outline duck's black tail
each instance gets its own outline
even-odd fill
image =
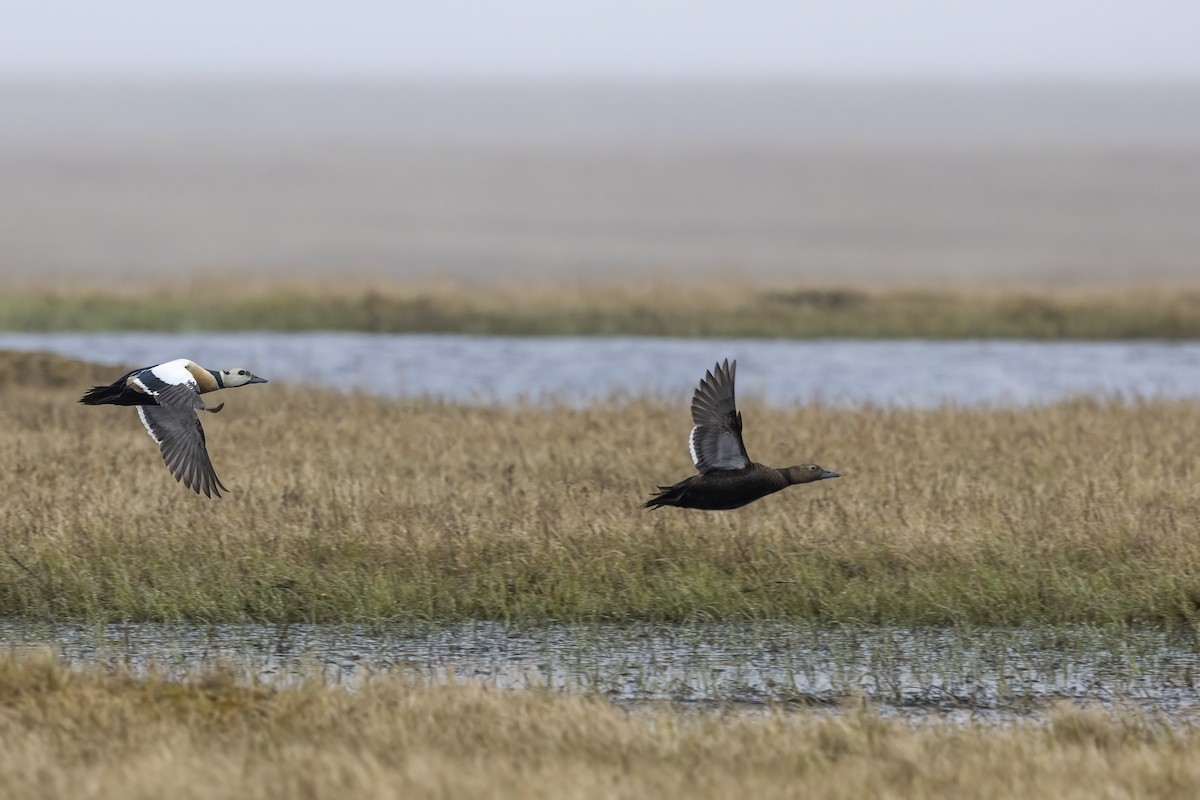
[[[679,506],[686,490],[691,481],[691,477],[672,486],[658,486],[659,491],[640,506],[644,509],[652,509],[664,506]]]
[[[80,398],[79,402],[83,404],[93,405],[106,404],[114,404],[118,402],[122,395],[124,389],[124,385],[113,384],[105,386],[95,386],[89,390]]]

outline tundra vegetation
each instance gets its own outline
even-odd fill
[[[0,355],[0,472],[7,480],[0,518],[0,615],[23,620],[430,622],[485,618],[532,624],[553,621],[801,620],[812,623],[984,626],[1086,625],[1116,631],[1143,624],[1169,629],[1181,643],[1193,635],[1200,601],[1200,489],[1192,444],[1200,434],[1200,408],[1187,401],[1084,399],[1022,409],[944,407],[930,410],[743,404],[757,459],[782,464],[817,458],[846,477],[790,490],[733,513],[638,509],[652,485],[688,469],[686,404],[645,398],[615,399],[586,407],[500,407],[336,393],[272,382],[272,391],[231,397],[238,412],[204,418],[219,474],[233,491],[219,501],[199,497],[173,482],[131,409],[78,407],[83,388],[111,380],[118,370],[42,355]],[[309,679],[270,685],[218,664],[187,675],[64,666],[53,654],[12,647],[0,660],[0,795],[19,797],[325,797],[355,795],[422,797],[1009,797],[1194,796],[1200,783],[1200,742],[1194,718],[1058,705],[1000,725],[937,719],[911,724],[843,699],[840,713],[779,702],[747,711],[733,706],[615,705],[596,693],[513,689],[363,669],[353,690]]]
[[[375,287],[357,281],[342,285],[259,282],[230,295],[227,281],[199,279],[186,286],[15,288],[0,296],[0,330],[49,331],[153,330],[170,331],[225,330],[321,330],[548,335],[631,335],[794,338],[831,337],[872,338],[1182,339],[1200,337],[1200,286],[950,289],[928,288],[867,290],[853,287],[768,287],[660,279],[637,286],[609,284],[469,284]]]
[[[655,705],[623,709],[596,696],[555,694],[534,690],[506,691],[478,685],[424,683],[387,675],[367,680],[351,691],[310,681],[284,687],[239,680],[228,670],[213,670],[176,682],[114,670],[67,670],[46,654],[28,653],[0,658],[0,773],[4,796],[33,798],[120,797],[290,798],[295,797],[732,797],[1046,797],[1191,797],[1200,783],[1200,738],[1194,724],[1169,724],[1158,718],[1061,706],[1043,716],[1000,726],[932,720],[915,726],[881,717],[865,706],[844,714],[796,713],[777,706],[753,714]]]
[[[229,412],[204,418],[217,472],[231,491],[219,501],[198,497],[174,482],[131,409],[79,407],[81,389],[120,373],[52,357],[8,354],[0,363],[0,470],[7,486],[0,514],[0,615],[39,619],[222,622],[448,621],[470,619],[539,622],[791,619],[844,624],[949,625],[1145,624],[1190,631],[1200,608],[1200,482],[1193,443],[1200,440],[1200,407],[1188,401],[1080,399],[1039,407],[905,409],[743,405],[752,458],[779,465],[815,460],[845,476],[779,493],[737,512],[638,509],[653,486],[689,473],[686,403],[620,398],[583,408],[526,406],[500,408],[418,399],[397,400],[272,383],[271,391],[231,396]]]

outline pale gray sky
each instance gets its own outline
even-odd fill
[[[10,2],[0,24],[0,79],[44,78],[157,79],[237,77],[342,79],[349,78],[548,80],[872,79],[961,81],[1038,79],[1120,81],[1200,79],[1200,2],[1189,0],[845,0],[822,2],[775,0],[428,0],[422,2],[281,0],[51,0]]]

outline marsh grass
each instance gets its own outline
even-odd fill
[[[48,655],[0,658],[0,794],[24,798],[127,797],[721,797],[1090,797],[1194,796],[1200,781],[1200,738],[1191,724],[1061,706],[1042,720],[999,726],[930,722],[914,726],[879,717],[868,706],[842,716],[770,709],[763,713],[682,710],[665,705],[624,711],[595,696],[559,695],[530,690],[504,691],[477,685],[429,684],[387,676],[370,679],[351,692],[310,682],[286,688],[237,681],[229,671],[214,670],[180,682],[124,674],[65,670]]]
[[[183,288],[116,289],[19,289],[0,295],[0,330],[37,331],[168,330],[333,330],[533,335],[629,335],[800,338],[825,337],[880,338],[1176,339],[1200,337],[1200,289],[1173,287],[1129,289],[987,290],[892,289],[872,292],[853,288],[765,288],[659,280],[636,287],[600,284],[384,286],[261,283],[231,294],[225,281],[200,282]]]
[[[1200,485],[1194,443],[1200,440],[1200,407],[1185,401],[1078,400],[1027,409],[845,410],[813,405],[780,409],[744,403],[750,453],[761,462],[780,465],[815,460],[845,477],[791,489],[731,513],[638,509],[652,486],[689,475],[686,404],[637,399],[599,403],[586,408],[522,406],[499,408],[328,392],[282,385],[226,393],[227,409],[204,420],[216,469],[232,491],[220,501],[197,497],[172,481],[131,409],[81,407],[74,401],[97,373],[80,371],[78,385],[46,385],[36,375],[60,369],[12,354],[0,374],[22,375],[24,382],[0,381],[0,471],[6,482],[0,510],[0,614],[42,618],[190,621],[434,621],[492,619],[524,622],[791,618],[833,622],[906,625],[1149,624],[1192,628],[1200,603]]]

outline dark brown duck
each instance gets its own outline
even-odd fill
[[[691,411],[694,426],[690,434],[689,445],[693,461],[699,473],[671,486],[659,486],[660,491],[643,504],[643,508],[670,506],[708,510],[726,510],[740,507],[792,485],[812,482],[841,476],[814,464],[806,464],[779,469],[753,462],[749,459],[742,438],[742,417],[736,408],[734,390],[736,363],[727,360],[707,373],[694,393]]]

